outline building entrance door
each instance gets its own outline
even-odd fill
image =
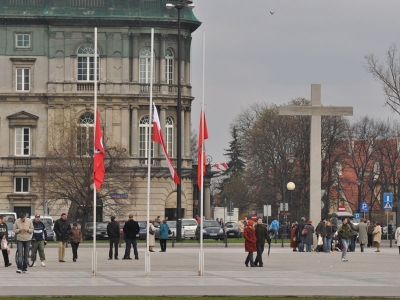
[[[31,207],[29,206],[14,206],[14,212],[16,212],[17,216],[17,218],[21,217],[19,216],[21,212],[22,212],[26,213],[28,218],[31,216]]]

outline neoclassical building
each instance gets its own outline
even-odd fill
[[[131,210],[137,220],[144,220],[146,213],[147,171],[148,140],[151,136],[151,120],[149,116],[150,68],[150,32],[153,27],[155,31],[154,50],[155,59],[154,70],[153,99],[158,109],[170,157],[176,162],[177,110],[177,82],[181,80],[182,106],[182,205],[184,217],[192,217],[196,209],[194,205],[197,193],[194,187],[195,175],[193,171],[190,146],[192,94],[191,89],[191,35],[201,24],[190,9],[184,8],[181,12],[181,63],[177,59],[177,10],[167,10],[165,0],[0,0],[0,134],[0,211],[40,213],[46,208],[49,214],[59,216],[59,207],[46,207],[46,195],[39,189],[32,188],[37,180],[36,168],[46,156],[45,145],[52,139],[53,131],[72,119],[88,137],[93,127],[93,96],[95,87],[98,92],[98,104],[102,126],[109,143],[119,143],[129,154],[129,166],[134,174],[135,194],[127,197],[134,199]],[[151,217],[166,216],[173,220],[176,207],[176,186],[170,177],[161,147],[154,144],[151,176],[152,198]],[[96,50],[99,56],[98,67],[98,87],[93,82],[95,77],[94,58]],[[98,30],[98,48],[94,47],[94,27]],[[181,79],[176,75],[179,67],[181,71]]]

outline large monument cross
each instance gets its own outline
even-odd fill
[[[315,227],[321,219],[321,138],[321,115],[330,116],[353,116],[353,107],[339,107],[331,106],[323,107],[321,104],[321,84],[311,84],[311,106],[287,106],[279,107],[279,115],[311,115],[311,125],[310,148],[310,219]],[[316,246],[316,240],[314,234],[314,246]]]

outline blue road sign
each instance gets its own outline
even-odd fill
[[[360,220],[361,216],[361,214],[359,213],[355,213],[353,214],[354,218],[354,219],[359,220]]]
[[[384,193],[383,196],[383,206],[384,210],[392,210],[393,196],[393,194],[389,192],[388,193]]]
[[[369,206],[367,202],[361,202],[360,205],[360,212],[365,213],[363,212],[368,212],[369,210]]]

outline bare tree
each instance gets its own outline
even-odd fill
[[[397,49],[396,45],[392,44],[387,52],[386,57],[386,65],[380,63],[378,58],[374,54],[370,54],[365,57],[366,63],[364,66],[367,71],[372,74],[374,78],[382,84],[384,92],[386,99],[386,104],[390,106],[395,112],[400,113],[400,56]]]
[[[82,219],[83,226],[93,214],[93,142],[80,135],[79,129],[74,128],[73,125],[60,131],[64,142],[57,145],[51,144],[44,160],[38,171],[40,181],[38,182],[45,190],[47,204],[53,208],[62,206],[68,208],[68,216],[73,220]],[[125,149],[117,145],[109,147],[105,143],[105,169],[106,173],[103,185],[97,193],[97,211],[98,218],[103,215],[120,215],[125,213],[130,205],[134,200],[134,192],[133,177],[127,165],[127,155]],[[85,149],[82,148],[84,143],[86,143]]]

